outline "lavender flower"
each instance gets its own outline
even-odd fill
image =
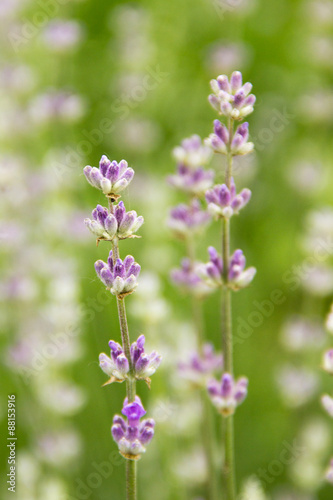
[[[242,85],[242,74],[236,71],[231,74],[230,83],[226,75],[221,75],[210,82],[213,93],[209,97],[209,101],[213,108],[217,110],[221,114],[236,120],[241,120],[252,112],[255,101],[255,96],[251,94],[252,84],[248,82]]]
[[[184,238],[201,232],[204,227],[208,224],[211,218],[209,213],[201,209],[201,203],[197,200],[193,200],[189,206],[185,204],[181,204],[170,211],[170,215],[167,224],[179,237]]]
[[[330,464],[326,472],[325,477],[328,482],[332,484],[333,484],[333,457],[330,461]]]
[[[104,352],[99,355],[99,364],[104,373],[105,373],[111,378],[105,385],[116,381],[121,382],[128,377],[129,367],[129,363],[120,344],[110,339],[109,344],[111,353],[109,358]]]
[[[238,249],[233,254],[230,259],[228,274],[228,286],[235,290],[248,286],[256,274],[256,269],[252,267],[245,269],[246,260],[242,251]],[[196,270],[198,274],[210,287],[215,288],[222,286],[224,284],[223,279],[223,264],[222,257],[219,255],[214,247],[209,247],[208,252],[211,260],[206,264],[202,264],[197,267]]]
[[[237,406],[243,402],[247,395],[247,391],[248,381],[246,377],[242,377],[235,381],[232,375],[228,373],[223,373],[220,383],[216,379],[212,379],[207,385],[208,392],[213,403],[221,414],[226,417],[233,414]]]
[[[162,358],[155,350],[149,354],[145,353],[144,347],[145,341],[144,335],[140,335],[136,342],[133,342],[130,349],[131,362],[133,369],[133,376],[138,380],[145,380],[149,386],[150,382],[149,377],[155,373],[161,362]],[[128,378],[130,369],[128,361],[120,344],[110,339],[109,344],[111,351],[110,358],[105,353],[101,353],[99,357],[99,362],[101,369],[111,378],[105,385],[115,382],[121,382]]]
[[[209,136],[205,141],[205,144],[211,148],[214,152],[227,155],[230,148],[230,151],[233,156],[247,154],[253,151],[254,147],[253,143],[248,141],[249,134],[248,129],[248,123],[245,122],[238,126],[233,136],[230,145],[230,135],[228,129],[218,120],[214,120],[214,133]]]
[[[330,416],[333,417],[333,398],[326,394],[322,396],[321,401],[323,407]]]
[[[145,380],[149,383],[150,376],[154,374],[161,362],[162,358],[156,351],[153,351],[149,354],[145,353],[144,347],[145,341],[144,334],[138,337],[136,342],[132,343],[130,351],[131,353],[131,359],[136,379],[141,380]]]
[[[230,184],[230,190],[225,184],[217,185],[212,189],[207,191],[205,196],[208,204],[208,212],[214,216],[229,218],[233,215],[238,214],[241,209],[248,203],[251,197],[251,191],[245,187],[237,196],[236,191],[236,186],[232,177]]]
[[[135,262],[133,257],[129,255],[122,261],[119,257],[114,264],[112,251],[111,249],[107,263],[101,260],[95,261],[95,269],[98,276],[108,289],[110,289],[111,293],[121,298],[133,292],[138,285],[137,280],[141,268],[140,265]]]
[[[199,196],[212,186],[215,174],[214,170],[205,170],[200,167],[194,170],[186,165],[180,164],[177,168],[177,173],[168,177],[168,181],[171,185],[175,187],[191,194]]]
[[[113,438],[118,445],[120,453],[126,458],[132,460],[137,460],[141,458],[141,454],[146,451],[146,445],[150,443],[154,435],[154,429],[155,423],[153,419],[146,419],[141,422],[139,421],[146,413],[139,397],[137,395],[134,402],[128,404],[128,398],[125,399],[122,412],[127,418],[127,422],[119,415],[114,415],[113,424],[111,430]]]
[[[188,361],[179,363],[179,370],[182,377],[197,386],[201,386],[205,387],[207,383],[207,377],[212,376],[214,372],[222,370],[223,366],[223,357],[221,353],[215,353],[213,345],[209,343],[205,343],[202,348],[202,353],[193,352]]]
[[[194,135],[189,138],[184,139],[181,144],[181,146],[177,146],[173,151],[173,155],[175,159],[179,164],[184,165],[193,169],[204,166],[210,161],[212,154],[211,150],[206,146],[202,144],[201,138],[197,135]]]
[[[126,188],[134,177],[134,170],[128,167],[128,163],[124,160],[122,160],[118,163],[115,161],[111,161],[103,154],[99,163],[99,169],[95,167],[87,166],[84,169],[84,173],[89,183],[94,187],[101,190],[105,195],[112,196],[116,195],[116,196]]]
[[[177,269],[172,270],[171,274],[171,278],[174,283],[181,288],[197,297],[202,297],[212,292],[212,288],[201,278],[200,278],[196,271],[197,265],[192,263],[189,258],[184,258],[181,262],[181,267]]]
[[[333,375],[333,349],[330,349],[324,353],[323,362],[323,369],[328,373],[332,375]]]
[[[123,202],[122,201],[117,205],[115,206],[113,214],[108,212],[107,208],[103,208],[100,204],[94,209],[92,213],[93,220],[87,218],[84,221],[85,224],[92,233],[97,236],[98,240],[111,240],[116,237],[119,239],[124,239],[134,237],[134,233],[141,227],[144,221],[142,216],[138,217],[136,212],[134,210],[127,212]]]

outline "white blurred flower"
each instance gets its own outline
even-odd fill
[[[296,316],[288,321],[284,326],[282,330],[282,343],[288,350],[296,352],[304,350],[321,349],[326,339],[325,333],[320,321],[319,322]]]
[[[276,378],[278,387],[285,404],[290,407],[299,407],[306,403],[312,398],[313,398],[318,388],[318,377],[316,373],[304,368],[300,369],[290,365],[287,365],[279,370]]]
[[[306,273],[302,280],[303,287],[311,294],[321,297],[325,297],[333,292],[333,269],[330,267],[322,264],[314,266]]]
[[[50,432],[39,437],[38,440],[38,454],[39,458],[53,465],[66,465],[75,459],[80,454],[82,447],[79,435],[72,429],[66,429],[56,432]]]

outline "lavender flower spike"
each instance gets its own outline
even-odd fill
[[[226,75],[221,75],[210,82],[213,93],[209,97],[209,101],[213,108],[217,110],[221,114],[236,120],[241,120],[248,115],[253,112],[253,107],[256,99],[254,95],[250,93],[252,88],[252,84],[248,82],[242,85],[242,75],[238,70],[231,74],[230,83]]]
[[[237,129],[232,139],[231,144],[229,144],[229,132],[226,127],[218,120],[214,120],[214,133],[209,136],[204,142],[209,147],[216,153],[224,154],[228,154],[229,150],[233,156],[247,154],[253,151],[255,145],[251,142],[248,142],[248,123],[246,122],[242,123]]]
[[[98,276],[105,285],[110,290],[112,294],[122,298],[131,293],[133,293],[138,285],[137,278],[141,269],[140,265],[135,262],[133,257],[129,255],[122,261],[119,257],[114,264],[113,259],[113,254],[111,249],[107,263],[101,260],[95,261],[95,269]]]
[[[134,233],[141,227],[144,222],[142,215],[138,217],[136,212],[134,210],[127,212],[123,202],[120,202],[114,209],[114,213],[109,213],[107,209],[98,204],[92,213],[93,220],[89,219],[84,220],[85,224],[92,233],[96,235],[98,240],[111,240],[116,237],[119,239],[124,239],[134,237]]]
[[[222,371],[223,365],[223,357],[221,353],[215,353],[213,345],[209,343],[205,343],[202,348],[202,353],[194,352],[186,362],[182,361],[178,367],[181,376],[192,384],[197,387],[206,387],[207,383],[207,377],[213,376],[214,372]]]
[[[175,159],[179,164],[184,165],[193,169],[204,166],[210,161],[212,154],[211,150],[206,146],[202,144],[201,139],[198,135],[194,135],[189,138],[184,139],[180,145],[173,149],[173,155]]]
[[[99,364],[101,368],[111,379],[103,385],[109,384],[113,382],[121,382],[125,380],[128,376],[129,370],[129,365],[128,361],[120,344],[111,340],[109,343],[111,353],[109,358],[104,352],[99,355]]]
[[[239,212],[249,201],[251,197],[251,191],[245,187],[239,194],[236,194],[236,187],[233,178],[231,178],[230,189],[224,184],[217,185],[212,189],[207,191],[205,196],[208,204],[208,212],[214,216],[229,218],[234,215],[239,213]]]
[[[197,200],[193,200],[190,205],[181,204],[170,211],[170,215],[167,223],[170,229],[171,229],[181,238],[183,238],[200,233],[205,226],[210,222],[211,218],[209,213],[201,209],[201,203]]]
[[[213,404],[224,417],[232,415],[235,411],[236,407],[243,402],[247,395],[248,378],[242,377],[235,381],[230,373],[223,373],[220,383],[216,379],[212,379],[208,384],[207,389]]]
[[[242,251],[238,249],[233,254],[230,259],[228,274],[228,281],[227,285],[234,290],[238,290],[249,285],[256,273],[256,269],[252,267],[245,269],[246,260]],[[221,287],[224,283],[223,278],[223,264],[222,257],[219,255],[214,247],[209,247],[208,252],[211,260],[206,264],[199,264],[196,269],[197,273],[210,287],[215,288]]]
[[[145,353],[144,345],[145,343],[145,339],[144,335],[138,336],[137,342],[132,343],[131,348],[130,347],[132,365],[134,370],[135,378],[139,380],[145,380],[149,386],[150,384],[150,378],[155,372],[159,366],[163,358],[155,351],[153,351],[149,354]]]
[[[99,168],[88,166],[85,167],[83,171],[89,183],[94,187],[101,190],[105,195],[117,198],[120,192],[126,188],[134,177],[134,170],[130,168],[125,160],[121,160],[118,164],[116,161],[110,161],[104,154],[99,163]]]
[[[330,349],[324,353],[323,362],[323,369],[328,373],[332,375],[333,375],[333,349]]]
[[[140,419],[146,414],[141,401],[137,395],[134,402],[128,403],[127,398],[125,399],[122,412],[127,418],[127,422],[119,415],[114,415],[113,424],[111,430],[113,438],[118,445],[119,451],[126,459],[133,460],[137,460],[141,458],[141,454],[146,451],[146,447],[150,442],[154,435],[154,429],[155,423],[153,419],[146,419],[140,422]]]

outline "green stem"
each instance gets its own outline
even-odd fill
[[[126,381],[126,391],[129,404],[135,400],[136,392],[136,381],[133,375],[133,368],[130,353],[130,338],[127,319],[125,303],[125,298],[121,298],[117,295],[117,305],[120,328],[123,349],[129,363],[130,368],[129,377]],[[126,496],[127,500],[137,500],[136,474],[136,461],[127,459],[126,462]],[[115,238],[112,242],[113,258],[114,265],[117,258],[119,258],[119,248],[118,239]],[[113,203],[109,198],[109,208],[111,214],[114,210]]]
[[[222,346],[223,350],[225,371],[233,375],[233,353],[232,330],[232,309],[231,290],[228,285],[228,275],[230,256],[230,220],[225,218],[222,221],[222,244],[224,285],[222,291]],[[225,479],[227,494],[227,500],[236,500],[236,480],[234,450],[234,436],[233,415],[226,417],[224,432],[225,458],[223,473]],[[230,189],[232,170],[232,155],[230,151],[233,132],[233,120],[229,119],[229,140],[225,178],[226,185]]]
[[[137,465],[135,460],[127,460],[126,463],[126,496],[127,500],[135,500],[137,499],[136,486],[136,465]]]

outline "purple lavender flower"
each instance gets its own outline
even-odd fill
[[[235,412],[236,407],[243,402],[247,395],[248,379],[244,377],[242,377],[235,381],[232,375],[228,373],[223,373],[220,383],[215,379],[210,380],[207,387],[208,392],[213,404],[223,416],[227,417]]]
[[[202,353],[193,352],[188,361],[179,363],[179,369],[181,376],[196,386],[206,387],[207,383],[207,377],[211,377],[216,371],[221,371],[223,367],[223,357],[221,353],[215,353],[213,345],[209,343],[205,343],[202,349]]]
[[[321,402],[323,407],[329,415],[333,418],[333,398],[330,396],[326,394],[321,397]]]
[[[246,260],[242,251],[238,249],[233,254],[230,259],[228,275],[228,286],[235,290],[248,286],[256,273],[256,269],[252,267],[245,269]],[[218,253],[214,247],[209,247],[208,250],[210,261],[206,264],[199,265],[196,269],[197,274],[206,282],[209,287],[216,288],[223,285],[223,263],[222,258]]]
[[[139,421],[146,413],[139,397],[137,395],[134,402],[128,403],[127,397],[124,402],[122,412],[127,418],[127,422],[119,415],[114,415],[113,424],[111,430],[113,438],[118,445],[120,453],[126,458],[132,460],[137,460],[141,458],[141,454],[146,451],[146,447],[150,442],[154,435],[154,429],[155,423],[153,419],[146,419],[141,422]]]
[[[159,366],[163,358],[155,351],[153,351],[149,354],[145,353],[144,345],[145,343],[145,339],[144,335],[138,336],[137,342],[132,343],[130,350],[131,354],[131,359],[136,379],[141,380],[147,380],[149,384],[149,379],[155,372]]]
[[[323,369],[328,373],[332,375],[333,375],[333,349],[330,349],[324,353],[323,362]]]
[[[221,114],[230,117],[235,120],[241,120],[252,112],[255,101],[255,96],[251,94],[252,84],[248,82],[242,85],[242,75],[238,70],[232,73],[229,83],[228,77],[225,75],[221,75],[210,82],[213,93],[209,97],[209,101],[213,108],[217,110]]]
[[[115,381],[120,382],[124,380],[128,377],[129,367],[129,363],[120,344],[110,339],[109,344],[111,353],[109,358],[104,352],[99,355],[99,364],[104,373],[106,373],[110,378],[107,384]]]
[[[214,133],[212,134],[204,141],[207,146],[211,148],[215,153],[228,154],[229,149],[233,156],[247,154],[253,151],[254,147],[253,143],[248,141],[249,134],[248,129],[248,125],[247,121],[238,126],[232,138],[231,144],[229,144],[230,138],[229,132],[225,125],[224,125],[218,120],[214,120]]]
[[[134,210],[127,212],[123,202],[121,201],[117,206],[116,204],[113,214],[109,213],[107,209],[98,204],[92,213],[93,220],[87,218],[84,221],[85,224],[92,233],[97,236],[98,240],[111,240],[116,237],[119,239],[125,239],[133,236],[133,235],[142,225],[144,221],[142,216],[138,217],[136,212]]]
[[[206,284],[206,282],[201,278],[199,276],[196,270],[198,264],[193,264],[190,259],[184,258],[181,263],[181,267],[177,269],[172,270],[171,274],[171,278],[174,283],[178,286],[183,289],[187,292],[192,294],[198,297],[202,297],[212,292],[212,288]]]
[[[233,215],[238,214],[241,209],[248,203],[251,197],[251,191],[245,187],[237,196],[236,191],[236,186],[232,177],[230,184],[230,189],[224,184],[215,186],[210,190],[207,191],[205,196],[208,204],[208,211],[214,216],[229,218]]]
[[[130,350],[131,362],[134,371],[133,376],[138,380],[146,380],[149,386],[150,381],[149,377],[155,373],[161,362],[162,358],[155,350],[149,354],[146,354],[144,349],[145,339],[144,334],[138,337],[137,341],[132,343]],[[120,344],[110,339],[109,344],[111,352],[109,357],[104,353],[99,354],[99,362],[101,369],[111,378],[105,385],[115,382],[121,382],[129,377],[129,372],[130,370],[129,363]]]
[[[107,263],[101,260],[95,261],[95,269],[98,276],[108,289],[110,289],[111,293],[121,298],[133,292],[138,285],[137,280],[141,268],[140,265],[135,262],[133,257],[129,255],[122,261],[119,257],[114,264],[112,251],[111,249]]]
[[[115,161],[111,161],[103,154],[99,164],[99,169],[95,167],[87,166],[84,169],[84,173],[89,183],[94,187],[101,190],[106,195],[112,196],[117,195],[127,187],[133,178],[134,174],[134,170],[128,167],[128,163],[124,160],[122,160],[118,163]]]
[[[194,195],[201,195],[208,189],[212,186],[215,175],[215,172],[212,170],[205,170],[201,167],[194,170],[186,165],[180,164],[177,168],[177,173],[168,177],[168,182],[173,186],[184,191]]]
[[[184,165],[193,169],[204,166],[210,161],[212,154],[211,150],[206,146],[202,144],[201,138],[197,134],[183,140],[180,146],[177,146],[173,151],[173,155],[175,159],[179,164]]]
[[[325,478],[329,483],[333,484],[333,457],[330,461],[330,462],[329,466],[325,474]]]
[[[201,209],[201,203],[197,200],[193,200],[190,205],[182,204],[179,205],[170,211],[170,215],[167,224],[179,237],[183,238],[200,233],[205,226],[210,222],[211,217],[209,213]]]

